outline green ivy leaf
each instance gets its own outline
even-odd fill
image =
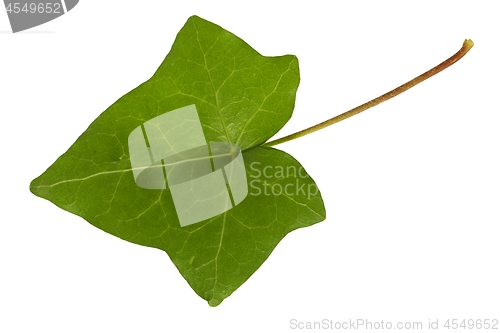
[[[325,219],[325,210],[321,196],[314,182],[293,157],[279,150],[259,146],[275,134],[291,117],[299,81],[298,62],[296,56],[266,57],[261,55],[233,34],[212,23],[193,15],[179,33],[170,52],[152,78],[122,97],[101,114],[64,154],[40,176],[31,183],[30,190],[36,195],[51,201],[58,206],[83,218],[95,226],[127,241],[164,250],[196,293],[215,307],[247,280],[267,258],[281,239],[292,230],[314,224]],[[129,152],[128,139],[130,133],[150,119],[189,105],[195,105],[207,142],[229,142],[237,144],[241,148],[247,177],[248,194],[242,202],[226,212],[201,222],[180,227],[170,189],[143,189],[135,183]]]

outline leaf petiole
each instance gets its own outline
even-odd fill
[[[472,40],[466,38],[460,50],[449,58],[433,68],[411,80],[396,88],[374,99],[356,107],[348,111],[316,125],[276,140],[264,143],[262,146],[269,147],[293,140],[314,132],[344,120],[371,108],[398,95],[422,82],[449,67],[460,59],[472,48],[474,44]]]

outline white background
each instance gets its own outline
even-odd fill
[[[374,322],[423,321],[438,319],[441,327],[446,319],[500,319],[500,211],[500,196],[499,19],[495,1],[371,1],[318,2],[312,1],[163,1],[83,0],[67,15],[23,33],[11,34],[6,12],[0,9],[1,212],[0,233],[0,332],[290,332],[290,319],[302,321],[366,319]],[[276,138],[327,119],[390,90],[429,69],[457,51],[466,37],[476,42],[470,53],[452,67],[405,93],[362,114],[321,131],[278,147],[297,158],[319,185],[326,206],[327,220],[312,227],[298,230],[285,237],[262,267],[219,307],[211,308],[191,290],[164,252],[128,243],[101,231],[81,219],[29,193],[29,183],[58,158],[102,111],[123,95],[150,77],[166,56],[178,31],[193,13],[211,21],[236,34],[264,55],[296,54],[300,60],[301,80],[294,116]]]

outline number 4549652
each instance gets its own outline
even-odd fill
[[[17,14],[22,12],[24,13],[28,13],[35,14],[33,13],[61,14],[61,3],[26,3],[23,5],[19,3],[9,3],[6,8],[7,12]]]
[[[476,320],[472,319],[459,321],[458,319],[449,319],[445,321],[444,327],[448,329],[460,329],[458,328],[467,329],[472,329],[476,330],[481,329],[493,329],[498,330],[498,319],[482,319],[484,320],[478,319]]]

